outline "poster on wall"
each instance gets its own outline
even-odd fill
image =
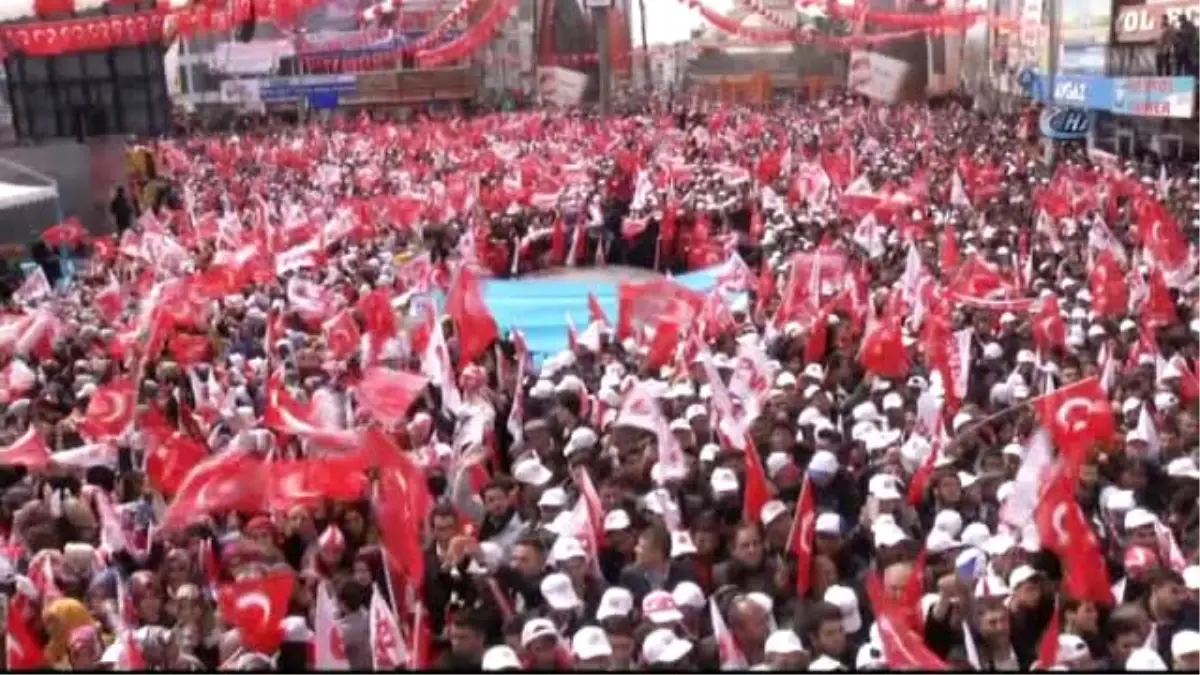
[[[848,88],[869,97],[890,102],[920,100],[949,93],[958,87],[960,78],[963,32],[946,31],[922,33],[880,44],[870,49],[852,52],[848,77]],[[870,9],[882,12],[902,12],[914,14],[926,14],[961,11],[964,7],[963,0],[947,0],[943,3],[927,3],[921,0],[910,2],[906,0],[869,0]],[[867,24],[864,33],[888,32],[892,29]]]
[[[552,103],[561,107],[575,106],[581,102],[588,83],[588,77],[585,73],[558,66],[544,66],[538,68],[538,91],[545,102]]]

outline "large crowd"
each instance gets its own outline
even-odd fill
[[[834,94],[765,108],[654,109],[607,118],[557,111],[423,118],[402,124],[349,114],[328,123],[151,141],[147,146],[171,196],[121,209],[120,235],[94,237],[70,220],[43,233],[47,249],[76,255],[70,275],[45,259],[16,285],[0,322],[0,591],[4,592],[6,669],[255,671],[888,670],[1180,670],[1200,669],[1197,266],[1198,182],[1194,166],[1125,159],[1063,143],[1048,162],[1026,115],[985,116],[957,104],[884,106]],[[559,351],[529,347],[518,325],[498,325],[484,296],[490,278],[565,273],[584,266],[602,267],[619,290],[618,311],[583,298]],[[711,273],[707,288],[680,282],[697,269]],[[627,279],[629,266],[662,273]]]

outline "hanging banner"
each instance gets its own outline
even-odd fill
[[[965,29],[981,19],[980,12],[964,11],[963,0],[946,0],[940,7],[914,3],[908,4],[908,12],[897,12],[897,0],[868,0],[864,29],[866,35],[880,34],[899,26],[923,27],[908,37],[890,40],[866,50],[876,55],[865,61],[860,55],[857,64],[852,53],[848,87],[879,100],[892,102],[921,100],[946,94],[958,88],[960,80],[962,47]],[[870,77],[866,77],[868,64]]]
[[[589,79],[585,73],[558,66],[546,66],[537,68],[538,91],[544,101],[563,107],[567,107],[577,105],[582,101]]]

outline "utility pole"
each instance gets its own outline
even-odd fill
[[[588,0],[588,4],[592,9],[596,35],[598,58],[599,93],[600,113],[605,116],[611,113],[611,55],[609,31],[609,21],[611,4],[612,0]]]
[[[1045,105],[1052,105],[1054,101],[1057,71],[1059,67],[1060,37],[1059,0],[1045,0],[1048,4],[1049,40],[1048,71],[1046,79],[1047,88]],[[1054,140],[1046,138],[1046,160],[1052,167],[1055,160],[1055,151]]]
[[[646,4],[645,0],[638,0],[640,16],[640,34],[642,46],[642,57],[644,81],[647,88],[652,87],[652,82],[650,58],[648,47],[646,16]]]

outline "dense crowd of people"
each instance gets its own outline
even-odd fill
[[[958,105],[884,106],[834,94],[764,109],[653,110],[609,118],[545,111],[386,122],[351,115],[320,124],[153,141],[155,167],[176,196],[126,213],[120,237],[90,236],[72,220],[44,232],[47,248],[85,252],[69,279],[36,267],[14,292],[1,322],[0,587],[6,596],[5,666],[11,670],[710,670],[1181,670],[1200,668],[1197,253],[1197,174],[1192,166],[1130,161],[1064,144],[1048,164],[1026,117],[984,116]],[[488,279],[585,266],[642,266],[664,275],[631,281],[614,271],[618,309],[583,297],[559,351],[528,347],[519,326],[498,326],[483,296]],[[685,287],[679,273],[710,269],[711,288]]]

